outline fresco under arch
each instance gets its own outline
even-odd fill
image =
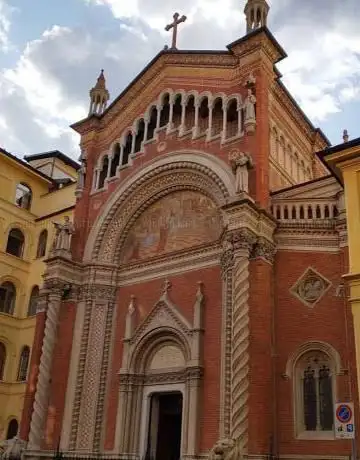
[[[130,231],[125,241],[121,259],[121,263],[133,262],[210,243],[219,239],[222,230],[221,215],[215,203],[207,196],[198,192],[190,191],[178,191],[164,197],[153,204],[139,217]]]

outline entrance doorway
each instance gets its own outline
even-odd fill
[[[182,413],[183,405],[183,398],[180,392],[172,393],[156,393],[151,396],[149,424],[147,448],[145,460],[180,460],[181,450]]]

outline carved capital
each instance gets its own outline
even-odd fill
[[[64,293],[64,291],[68,283],[65,282],[56,278],[49,278],[44,281],[42,292],[45,294],[45,292],[48,296],[55,297],[59,297],[59,299],[61,299]]]
[[[257,240],[257,238],[255,234],[250,231],[246,229],[240,229],[235,231],[231,232],[230,236],[230,240],[233,246],[233,249],[235,252],[239,250],[251,251],[253,247]]]
[[[264,238],[259,238],[252,250],[250,258],[252,259],[256,259],[260,258],[264,259],[273,265],[275,257],[276,253],[276,247],[275,243],[271,242],[268,240]]]

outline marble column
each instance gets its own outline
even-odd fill
[[[45,430],[45,424],[47,415],[49,396],[49,384],[51,377],[53,354],[54,349],[57,338],[57,334],[58,320],[61,303],[61,298],[63,289],[61,285],[56,285],[50,288],[48,296],[48,303],[47,312],[40,364],[33,411],[31,421],[29,439],[29,449],[38,451],[41,447]]]
[[[170,106],[169,116],[169,120],[166,132],[168,135],[173,129],[173,113],[174,109],[175,95],[171,94],[169,102]]]
[[[248,440],[248,409],[249,387],[249,337],[250,333],[249,324],[249,307],[248,303],[249,295],[249,259],[251,250],[256,241],[256,237],[252,234],[244,230],[232,233],[232,239],[234,259],[233,272],[233,288],[232,297],[233,301],[232,310],[232,341],[231,364],[231,438],[237,440],[243,452],[246,449]]]
[[[246,450],[248,438],[248,409],[249,387],[249,307],[248,303],[249,293],[249,263],[250,251],[256,241],[256,236],[247,229],[233,230],[225,238],[223,254],[221,259],[223,282],[224,304],[223,329],[225,333],[223,340],[223,351],[224,361],[222,365],[222,371],[224,387],[224,394],[221,402],[222,410],[220,429],[220,436],[229,438],[236,439],[241,449]]]
[[[209,116],[207,132],[206,137],[206,141],[210,141],[212,136],[213,115],[213,102],[211,101],[209,101]]]
[[[181,123],[180,125],[179,132],[179,136],[182,136],[186,130],[186,105],[187,105],[186,103],[182,103]]]
[[[195,102],[195,115],[194,126],[192,130],[192,137],[193,139],[197,137],[199,134],[199,115],[200,103],[197,99]]]
[[[221,137],[221,142],[224,143],[227,137],[227,101],[225,102],[224,100],[223,105],[223,127]]]

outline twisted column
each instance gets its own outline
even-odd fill
[[[235,255],[233,275],[233,306],[232,329],[232,356],[231,363],[232,373],[231,390],[232,394],[231,403],[231,431],[233,439],[241,438],[243,446],[247,445],[248,411],[247,403],[249,392],[249,381],[248,377],[249,367],[249,355],[248,351],[249,343],[249,308],[248,304],[249,290],[249,263],[248,258],[240,255]]]
[[[245,450],[248,440],[248,409],[249,387],[249,337],[250,333],[249,326],[249,308],[248,304],[249,294],[249,257],[251,249],[256,240],[255,236],[245,230],[242,230],[232,235],[232,243],[234,248],[233,283],[232,322],[231,378],[231,438],[235,440],[243,452]]]
[[[42,441],[45,429],[45,423],[47,415],[49,392],[49,386],[51,375],[53,357],[53,353],[57,337],[57,333],[58,319],[61,301],[61,291],[57,288],[55,292],[51,292],[48,296],[48,305],[44,336],[39,369],[39,374],[37,384],[33,411],[31,421],[29,439],[29,448],[32,450],[37,450],[41,448]]]

